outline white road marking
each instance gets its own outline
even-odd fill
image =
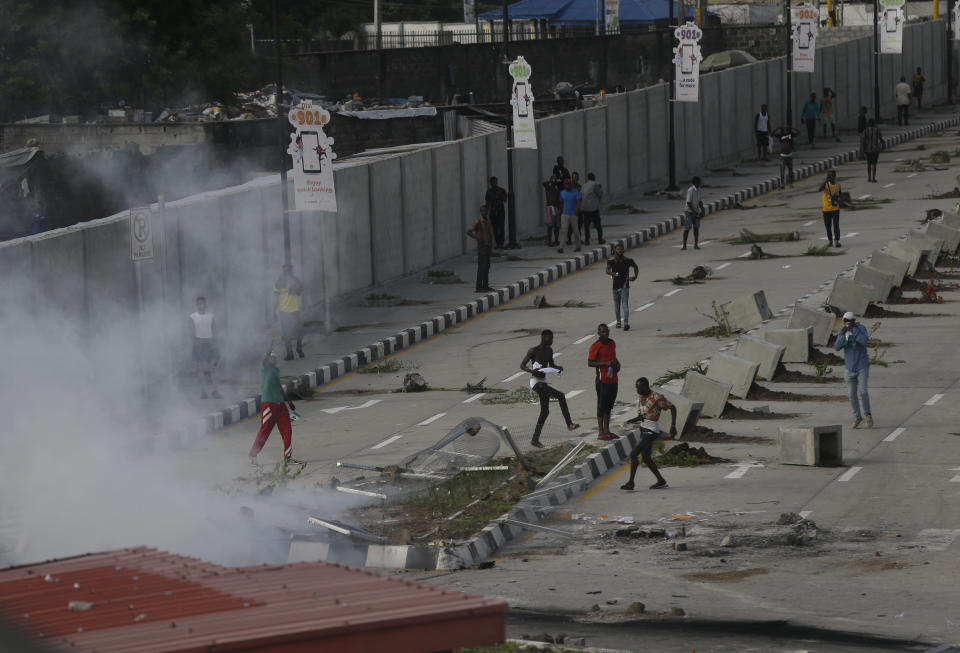
[[[579,345],[595,336],[593,335],[595,334],[587,334],[587,335],[573,342],[574,345]]]
[[[512,381],[525,374],[525,372],[521,371],[501,380],[501,383],[507,383]]]
[[[912,178],[917,176],[919,174],[917,173],[912,173],[908,175],[907,174],[907,178]]]
[[[727,479],[738,479],[744,476],[749,469],[753,467],[763,467],[763,465],[759,463],[737,463],[729,465],[737,468],[724,477]]]
[[[635,308],[635,312],[640,312],[654,306],[654,302],[649,302],[651,303],[647,303],[640,307],[636,309]]]
[[[869,194],[864,194],[857,199],[862,200],[864,200],[869,198],[872,196]]]
[[[553,354],[554,358],[559,357],[563,355],[563,352],[556,352]]]
[[[893,442],[899,435],[903,433],[906,429],[902,427],[898,427],[882,440],[884,442]]]
[[[923,404],[927,406],[932,406],[938,402],[939,400],[943,398],[944,394],[935,394]]]
[[[816,221],[817,220],[812,220],[803,224],[802,226],[808,226],[813,225]]]
[[[838,482],[847,482],[863,468],[859,466],[854,466],[856,467],[852,467],[837,479]]]
[[[894,183],[891,183],[883,185],[883,188],[889,188],[895,185]]]
[[[812,512],[811,510],[807,510],[805,511],[801,511],[797,514],[803,519],[806,519]]]
[[[613,322],[607,323],[608,328],[609,327],[614,327],[616,324],[616,320],[612,321]]]
[[[960,529],[947,529],[932,528],[921,530],[914,541],[914,544],[922,545],[929,550],[938,551],[946,550],[960,534]]]
[[[727,267],[732,264],[730,262],[726,262],[716,267],[715,270],[718,271],[723,269]]]
[[[471,403],[485,396],[486,393],[478,393],[468,398],[461,402],[462,403]]]
[[[668,297],[669,297],[674,295],[682,291],[681,287],[668,292],[663,296]]]
[[[421,426],[428,425],[446,415],[444,411],[426,419],[416,425]]]
[[[401,435],[395,435],[390,437],[376,445],[372,446],[371,449],[379,449],[401,438]]]
[[[320,410],[328,414],[335,414],[345,410],[356,410],[368,408],[382,401],[380,400],[368,400],[362,404],[355,406],[342,406]]]
[[[750,251],[748,251],[743,254],[739,255],[738,254],[738,258],[745,258],[751,256],[752,252]]]
[[[856,236],[859,235],[859,232],[851,232],[842,237],[847,238],[851,238]]]
[[[791,268],[791,265],[787,264],[789,265],[784,265],[783,264],[782,269],[787,269]]]
[[[710,240],[705,240],[707,241],[702,241],[699,243],[701,246],[712,243],[714,241]]]
[[[573,390],[565,394],[565,398],[569,400],[575,397],[584,392],[584,390]]]
[[[896,162],[900,162],[904,161],[904,158],[899,158],[895,159]]]
[[[958,474],[951,478],[949,482],[960,482],[960,474]],[[956,467],[958,468],[950,468],[949,472],[950,471],[960,471],[960,467]]]

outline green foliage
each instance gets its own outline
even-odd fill
[[[652,386],[662,386],[673,380],[682,378],[686,375],[687,371],[693,370],[701,374],[706,374],[706,368],[699,362],[691,364],[680,370],[676,371],[669,370],[653,381]]]
[[[357,374],[386,374],[401,371],[406,365],[404,362],[398,359],[390,359],[379,363],[368,365],[357,369]]]
[[[701,314],[714,320],[714,325],[704,330],[703,335],[716,337],[718,338],[727,337],[733,334],[734,330],[729,321],[729,313],[713,299],[712,304],[713,315],[709,315],[698,310]]]
[[[817,383],[824,383],[829,375],[833,372],[828,362],[822,361],[813,365],[815,371],[816,379]]]
[[[806,252],[803,254],[806,256],[833,256],[840,255],[842,252],[830,248],[829,244],[825,244],[820,246],[814,245],[809,245]]]

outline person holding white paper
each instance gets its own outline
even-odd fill
[[[549,402],[552,397],[557,400],[569,431],[579,429],[579,424],[573,423],[567,404],[564,393],[550,386],[547,381],[548,374],[562,375],[563,368],[555,364],[552,350],[553,332],[547,328],[542,332],[540,344],[528,350],[520,365],[521,370],[531,374],[530,386],[538,395],[540,402],[540,413],[531,442],[531,446],[543,448],[540,438],[543,426],[549,414]]]

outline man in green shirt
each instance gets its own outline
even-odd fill
[[[292,457],[292,432],[289,410],[296,410],[293,402],[286,398],[279,376],[279,371],[277,365],[277,354],[273,352],[271,342],[271,349],[266,354],[259,368],[259,373],[261,388],[261,426],[249,454],[251,462],[254,466],[259,466],[257,458],[276,424],[283,440],[284,450],[284,458],[287,463],[302,463]]]

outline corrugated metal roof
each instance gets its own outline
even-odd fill
[[[56,648],[104,653],[123,650],[150,653],[241,650],[370,652],[388,647],[394,651],[439,651],[503,641],[505,602],[327,563],[306,563],[229,568],[148,548],[133,548],[83,556],[0,571],[0,611],[10,624],[21,628]]]

